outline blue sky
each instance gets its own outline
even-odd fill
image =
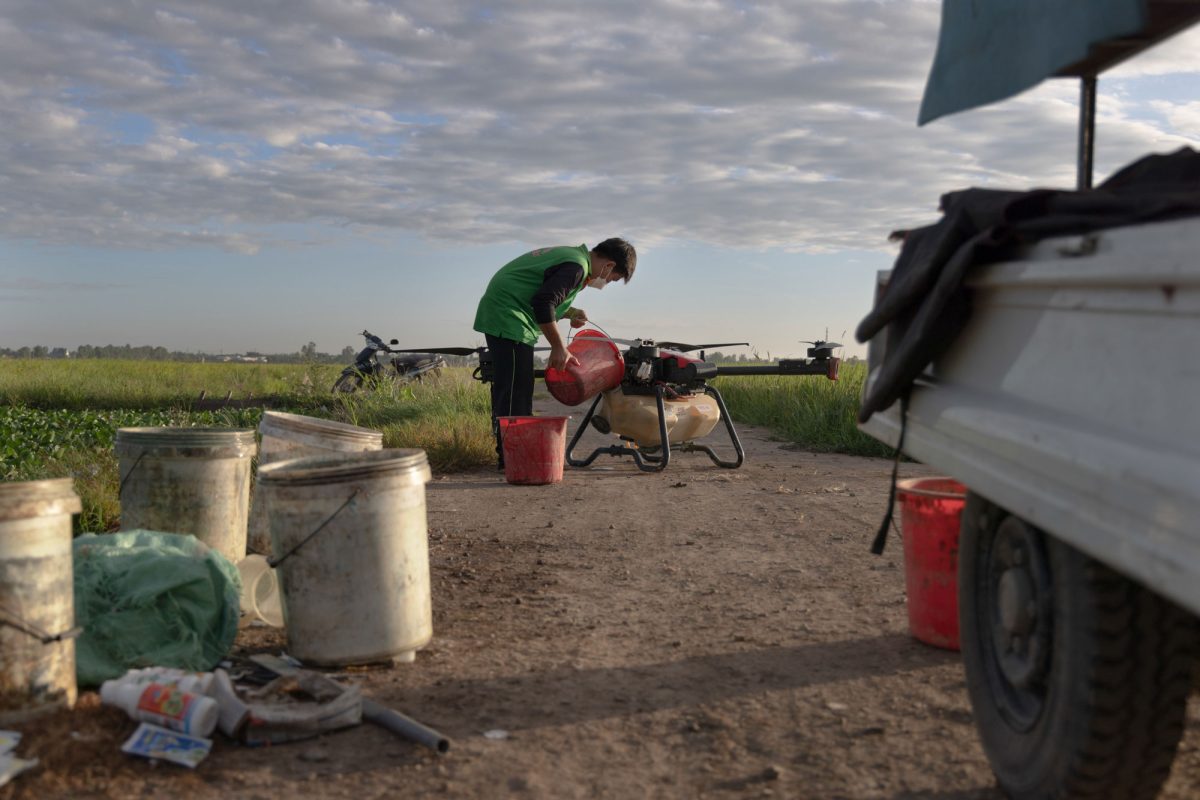
[[[470,329],[478,296],[495,268],[528,248],[624,236],[640,249],[639,271],[632,284],[585,291],[577,302],[611,334],[693,341],[749,340],[759,354],[800,355],[800,340],[826,335],[845,341],[870,302],[874,272],[891,264],[890,230],[935,221],[938,195],[964,186],[1071,186],[1078,85],[1056,80],[1003,103],[916,128],[916,112],[937,37],[937,2],[723,2],[719,0],[611,0],[607,2],[367,2],[363,0],[246,3],[9,2],[0,8],[0,346],[130,343],[215,352],[295,351],[311,339],[325,352],[358,345],[363,327],[413,346],[476,345],[483,338]],[[1101,78],[1097,177],[1147,153],[1200,142],[1200,96],[1195,92],[1200,34],[1192,30]]]

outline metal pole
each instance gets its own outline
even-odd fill
[[[1091,189],[1092,185],[1096,98],[1097,80],[1096,76],[1082,76],[1081,81],[1081,91],[1078,147],[1077,190]]]

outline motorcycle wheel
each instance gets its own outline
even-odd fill
[[[332,391],[335,393],[353,393],[357,391],[362,387],[363,381],[363,377],[360,373],[354,372],[344,372],[337,380],[334,385]]]

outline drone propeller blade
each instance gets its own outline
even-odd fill
[[[749,345],[749,343],[745,342],[712,343],[695,345],[676,342],[661,341],[656,343],[658,347],[683,352],[719,347]]]
[[[810,344],[819,347],[835,348],[844,346],[842,344],[835,342],[829,342],[821,340],[812,341],[808,340],[800,340],[800,343]]]
[[[441,348],[428,348],[392,349],[391,352],[396,353],[430,353],[450,355],[469,356],[480,352],[486,348],[445,347]]]

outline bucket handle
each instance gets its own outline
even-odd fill
[[[141,461],[148,452],[144,451],[140,453],[132,466],[122,479],[119,485],[118,492],[118,498],[122,494],[124,487],[129,479],[136,470]]]
[[[355,490],[353,494],[332,514],[314,530],[298,543],[281,556],[277,558],[271,557],[267,559],[268,565],[273,568],[277,567],[325,528],[332,520],[346,508],[351,505],[356,498],[360,495],[366,496],[366,493],[361,488]]]
[[[40,641],[43,646],[66,640],[77,638],[83,633],[83,628],[78,626],[57,634],[50,634],[28,622],[21,620],[6,607],[0,605],[0,625],[6,625],[26,634]]]

